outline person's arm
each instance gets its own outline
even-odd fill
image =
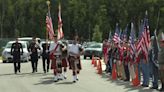
[[[13,50],[14,42],[11,47],[11,52],[10,50],[12,56],[13,54]]]
[[[23,47],[21,43],[20,44],[21,54],[23,54]]]

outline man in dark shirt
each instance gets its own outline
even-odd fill
[[[43,50],[42,54],[43,68],[44,73],[49,72],[49,65],[50,61],[49,56],[49,51],[48,53],[49,49],[50,46],[47,41],[45,42],[47,43],[43,43],[42,46]],[[47,66],[46,68],[46,64],[47,62]]]
[[[38,48],[40,51],[40,48],[38,44],[36,43],[36,39],[37,38],[33,37],[33,40],[30,44],[28,48],[28,50],[30,53],[31,59],[32,69],[32,73],[37,72],[38,56]]]
[[[11,47],[11,55],[13,55],[13,58],[14,68],[15,73],[16,75],[18,70],[20,73],[20,62],[21,54],[23,54],[23,49],[22,44],[18,42],[18,38],[16,38],[16,42],[13,43]]]

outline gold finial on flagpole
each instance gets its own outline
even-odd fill
[[[50,1],[48,0],[46,2],[48,6],[48,9],[50,9]]]

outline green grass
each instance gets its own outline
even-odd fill
[[[2,57],[0,55],[0,60],[2,60]]]

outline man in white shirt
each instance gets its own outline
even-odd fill
[[[57,35],[54,35],[54,42],[50,44],[49,53],[50,51],[50,58],[52,61],[51,65],[51,69],[53,69],[54,75],[54,82],[56,82],[60,79],[63,79],[61,78],[62,74],[61,76],[62,70],[62,62],[61,58],[62,50],[61,43],[60,45],[57,39]]]
[[[78,80],[77,75],[81,69],[80,55],[81,55],[83,51],[81,47],[78,43],[78,39],[76,37],[72,45],[70,46],[68,52],[69,50],[70,62],[70,66],[73,72],[73,82],[79,81]]]

